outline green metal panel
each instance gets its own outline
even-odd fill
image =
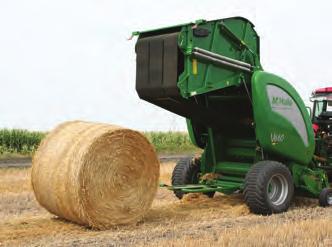
[[[311,196],[318,197],[323,188],[329,187],[328,178],[325,171],[322,169],[317,168],[315,169],[311,169],[309,168],[292,162],[289,165],[291,172],[292,170],[293,180],[296,187],[301,189],[305,192]]]
[[[192,122],[190,119],[186,119],[187,128],[190,140],[191,140],[192,144],[198,147],[200,147],[199,142],[199,140],[197,140],[197,136],[195,134]]]
[[[253,28],[253,24],[241,17],[236,17],[219,20],[209,21],[201,21],[197,27],[208,31],[208,36],[204,37],[196,37],[193,33],[193,25],[184,25],[181,30],[178,40],[179,46],[185,55],[184,60],[185,60],[184,71],[179,78],[178,86],[183,97],[188,97],[205,93],[219,89],[235,85],[239,85],[244,79],[243,78],[247,76],[242,72],[223,67],[218,66],[202,60],[197,60],[197,69],[193,68],[193,61],[192,52],[194,47],[198,47],[212,52],[255,65],[257,68],[261,68],[259,61],[259,37]],[[192,72],[197,70],[197,74]]]
[[[215,192],[213,191],[221,192],[226,194],[230,194],[237,190],[242,189],[243,181],[235,182],[237,181],[225,180],[212,180],[210,181],[206,181],[205,183],[195,184],[181,185],[171,186],[164,184],[160,184],[160,187],[165,187],[171,190],[180,190],[186,193],[196,193]]]
[[[285,80],[275,75],[261,71],[257,71],[253,74],[252,81],[252,94],[256,134],[259,142],[264,151],[270,154],[279,155],[282,160],[286,159],[297,162],[304,165],[308,165],[312,159],[315,145],[314,140],[314,135],[311,124],[310,117],[301,98],[294,88]]]
[[[255,149],[249,148],[242,148],[244,147],[239,148],[231,147],[226,150],[226,155],[228,156],[232,156],[247,157],[252,159],[256,156],[256,152]]]
[[[218,162],[216,166],[216,172],[219,173],[223,174],[240,175],[245,176],[245,175],[249,170],[252,164],[248,163],[232,162]]]

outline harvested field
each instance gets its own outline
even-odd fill
[[[204,196],[187,195],[182,201],[178,201],[172,193],[164,189],[159,189],[151,210],[141,222],[134,225],[117,227],[106,231],[97,231],[58,219],[39,206],[34,197],[30,184],[30,168],[12,168],[8,169],[0,169],[0,246],[80,246],[84,245],[91,246],[332,246],[332,208],[324,209],[317,206],[317,200],[297,198],[289,212],[268,217],[258,216],[250,214],[240,195],[226,196],[218,193],[212,200]],[[163,163],[161,167],[161,181],[169,183],[174,163]]]

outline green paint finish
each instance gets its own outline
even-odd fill
[[[241,148],[232,147],[230,148],[229,148],[225,151],[227,156],[234,157],[240,157],[252,159],[256,156],[256,152],[255,149],[251,148],[247,148],[239,147]]]
[[[315,146],[314,137],[310,117],[302,100],[294,88],[285,80],[275,75],[261,71],[256,71],[252,77],[252,96],[254,108],[254,114],[256,134],[260,145],[265,152],[283,157],[282,159],[286,159],[297,162],[303,165],[308,165],[312,159]]]
[[[255,140],[241,139],[229,139],[227,143],[228,143],[228,145],[236,147],[255,148],[256,146],[256,142]]]
[[[251,23],[246,19],[238,17],[239,18],[229,18],[221,20],[207,21],[196,24],[196,28],[201,28],[209,31],[208,37],[196,37],[193,33],[193,25],[184,25],[179,35],[178,44],[185,55],[185,70],[180,76],[178,86],[183,97],[188,97],[202,94],[223,88],[233,86],[238,86],[243,80],[243,78],[249,76],[236,70],[223,67],[198,59],[197,68],[197,74],[193,73],[192,62],[193,58],[192,53],[194,47],[198,47],[203,49],[251,64],[257,68],[261,67],[259,60],[259,38]],[[244,45],[240,46],[235,42],[230,39],[230,37],[223,32],[222,26],[226,26]]]
[[[194,145],[198,147],[199,147],[198,143],[198,139],[197,141],[194,130],[192,123],[193,122],[189,119],[186,119],[186,123],[189,136],[190,139],[193,144]]]
[[[246,174],[249,170],[252,164],[248,163],[232,162],[221,162],[216,164],[216,172],[223,174],[238,175],[243,176],[247,175]]]
[[[230,194],[237,190],[241,189],[243,184],[242,182],[238,182],[226,180],[210,180],[208,181],[204,181],[199,184],[191,184],[185,185],[169,186],[165,184],[160,184],[161,187],[166,187],[167,189],[174,190],[180,190],[186,193],[195,193],[216,192],[221,192],[226,194]]]
[[[320,193],[323,188],[329,187],[328,178],[325,171],[321,169],[315,168],[317,169],[311,169],[307,167],[294,163],[290,163],[289,166],[293,176],[293,180],[296,187],[301,189],[306,192],[310,194],[311,196],[318,197]]]
[[[210,141],[208,141],[208,143],[204,150],[203,154],[201,156],[201,165],[200,169],[204,175],[206,173],[211,173],[215,171],[215,166],[212,164],[216,163],[217,158],[216,155],[218,155],[220,150],[220,148],[217,148],[217,154],[214,152],[213,151],[212,145]]]

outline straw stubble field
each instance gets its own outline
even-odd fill
[[[104,231],[97,231],[62,220],[50,214],[38,205],[34,197],[30,183],[30,168],[0,169],[0,246],[131,246],[258,246],[332,246],[332,208],[325,209],[317,207],[316,200],[297,198],[288,213],[267,217],[252,215],[244,204],[240,195],[226,196],[218,193],[212,200],[204,196],[187,195],[182,201],[178,201],[172,193],[164,189],[159,189],[151,209],[140,223],[129,226],[123,226]],[[168,183],[175,163],[163,163],[161,167],[161,181]]]

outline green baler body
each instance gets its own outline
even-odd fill
[[[315,142],[310,117],[302,100],[294,88],[285,80],[275,75],[263,71],[259,57],[259,38],[252,23],[241,17],[235,17],[211,21],[200,20],[196,22],[140,33],[136,44],[137,66],[136,89],[140,98],[186,118],[189,135],[193,143],[204,150],[200,160],[202,174],[211,173],[223,174],[221,178],[210,181],[201,181],[200,185],[176,187],[186,192],[195,192],[218,191],[229,193],[242,188],[245,175],[253,164],[262,160],[276,160],[288,165],[294,176],[295,185],[316,196],[327,181],[325,173],[311,169],[315,146]],[[238,65],[220,64],[214,57],[203,50],[239,61]],[[319,182],[305,181],[310,176]],[[235,67],[240,64],[240,68]]]
[[[313,130],[309,114],[301,98],[293,87],[286,81],[278,76],[261,71],[256,71],[252,77],[252,94],[254,110],[254,116],[256,137],[260,144],[266,152],[282,157],[283,160],[294,161],[303,165],[308,165],[312,159],[314,152],[315,143]]]

